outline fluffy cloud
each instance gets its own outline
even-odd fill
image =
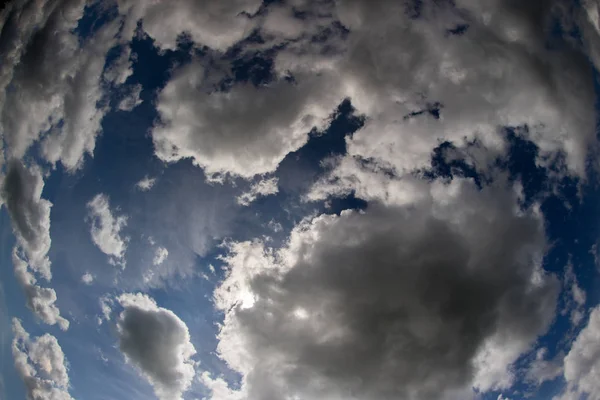
[[[206,1],[185,0],[174,3],[166,3],[149,0],[125,0],[118,3],[119,11],[127,16],[126,23],[123,29],[125,35],[132,36],[136,28],[137,23],[141,18],[144,31],[153,38],[161,48],[176,48],[178,36],[185,33],[196,43],[223,51],[248,35],[256,24],[249,16],[257,12],[263,0],[240,0]]]
[[[153,259],[153,264],[155,265],[159,265],[163,263],[166,259],[168,257],[169,253],[167,249],[163,247],[158,247],[155,252],[155,255]]]
[[[33,269],[47,280],[51,279],[50,261],[47,256],[51,244],[50,231],[50,212],[52,204],[47,200],[41,197],[44,186],[42,171],[36,165],[28,168],[19,161],[11,161],[8,166],[7,173],[3,183],[2,192],[2,197],[12,221],[13,229],[19,245],[24,251],[28,262]]]
[[[18,319],[13,319],[12,327],[14,338],[12,344],[12,350],[16,371],[25,384],[26,400],[73,400],[68,391],[69,381],[64,354],[55,337],[48,334],[32,339],[22,326]]]
[[[155,184],[157,179],[155,178],[150,178],[149,176],[145,176],[145,177],[136,183],[136,188],[139,190],[143,191],[147,191],[151,189],[154,185]]]
[[[50,212],[52,204],[47,200],[41,197],[44,185],[41,171],[36,165],[28,168],[18,161],[12,160],[9,164],[2,188],[2,197],[10,216],[18,246],[14,248],[12,257],[16,279],[23,289],[25,294],[27,305],[40,320],[51,325],[58,324],[64,331],[68,328],[69,322],[60,316],[60,312],[55,303],[57,298],[56,293],[53,289],[40,287],[37,283],[36,274],[48,281],[52,278],[51,264],[47,255],[51,245],[50,230]]]
[[[278,178],[270,178],[268,179],[263,179],[256,183],[251,186],[248,192],[246,192],[237,197],[237,201],[239,205],[247,206],[260,197],[277,194],[279,190],[278,187]]]
[[[585,176],[585,163],[588,149],[595,144],[594,99],[591,70],[584,54],[566,44],[557,51],[548,51],[544,35],[554,7],[552,2],[518,3],[492,0],[484,2],[460,1],[456,5],[471,17],[464,21],[453,9],[434,2],[423,2],[418,20],[406,14],[405,3],[391,1],[367,2],[359,0],[338,2],[338,14],[342,23],[350,30],[346,51],[338,63],[338,70],[354,106],[367,117],[365,125],[347,141],[348,156],[362,160],[375,160],[380,168],[401,175],[429,166],[431,151],[442,141],[452,141],[459,146],[475,141],[489,150],[489,161],[505,150],[504,126],[528,126],[518,131],[520,135],[535,142],[540,149],[539,163],[554,161],[558,154],[565,153],[565,168],[573,175]],[[352,180],[347,169],[341,168],[333,172],[333,180]],[[461,23],[468,25],[463,35],[452,35],[447,31]]]
[[[75,30],[83,15],[86,0],[70,0],[61,2],[49,1],[26,2],[17,0],[6,12],[0,43],[0,63],[3,67],[0,71],[0,131],[3,135],[9,157],[21,158],[34,142],[41,140],[41,154],[50,163],[61,162],[67,169],[72,170],[80,166],[86,153],[93,154],[96,137],[100,130],[100,122],[107,109],[96,107],[102,96],[101,77],[107,52],[115,43],[120,21],[113,21],[100,28],[96,34],[87,40],[80,40]]]
[[[129,361],[138,368],[143,375],[153,386],[157,396],[162,400],[170,400],[181,399],[182,393],[188,389],[195,374],[194,361],[190,359],[196,352],[194,347],[191,343],[188,329],[185,323],[171,311],[157,306],[156,302],[145,294],[122,294],[118,300],[124,310],[121,314],[117,323],[120,349]]]
[[[596,400],[600,399],[600,384],[597,377],[600,372],[600,307],[597,307],[591,311],[587,326],[581,331],[564,360],[564,376],[568,386],[561,398],[565,400],[574,400],[579,399],[585,396],[590,400]]]
[[[151,130],[156,153],[160,159],[171,163],[189,157],[209,175],[229,174],[247,178],[274,171],[286,154],[299,148],[307,142],[309,133],[313,127],[320,129],[326,127],[330,116],[343,99],[334,74],[308,74],[295,77],[295,83],[282,78],[264,86],[257,87],[249,83],[235,85],[227,91],[213,91],[211,82],[206,76],[209,72],[198,62],[193,62],[175,72],[173,77],[159,95],[157,107],[162,122]]]
[[[324,215],[305,221],[293,230],[287,246],[278,250],[267,249],[261,241],[230,244],[230,254],[224,259],[229,267],[228,275],[215,292],[215,303],[226,315],[219,337],[218,351],[226,363],[243,376],[241,392],[245,398],[270,399],[283,396],[289,399],[391,399],[437,399],[467,396],[472,386],[484,391],[509,387],[512,381],[511,365],[547,328],[553,318],[559,286],[555,277],[546,275],[539,266],[546,246],[542,219],[536,210],[519,210],[516,192],[499,183],[479,191],[471,181],[457,179],[446,185],[436,182],[424,188],[417,200],[404,206],[389,206],[373,203],[366,212],[343,211],[340,216]]]
[[[129,237],[121,237],[121,231],[127,224],[127,217],[122,215],[118,216],[114,216],[110,208],[109,199],[105,194],[97,194],[91,201],[87,203],[89,213],[88,215],[91,227],[90,233],[93,241],[102,252],[109,256],[109,260],[114,264],[118,263],[124,266],[124,257]]]
[[[69,326],[69,321],[60,316],[60,311],[55,303],[57,299],[55,290],[51,288],[44,288],[37,285],[37,281],[33,274],[28,269],[28,264],[20,256],[16,248],[13,251],[12,258],[16,279],[23,289],[25,293],[27,307],[42,321],[47,324],[52,325],[58,324],[62,330],[67,330]]]
[[[83,274],[81,278],[81,280],[84,284],[89,285],[91,285],[95,278],[91,273],[87,272],[88,273]]]

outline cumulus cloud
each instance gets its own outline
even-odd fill
[[[499,183],[479,191],[472,181],[456,179],[447,185],[435,182],[426,187],[416,201],[401,207],[374,203],[365,212],[345,211],[340,215],[324,215],[303,221],[293,230],[287,245],[280,249],[268,249],[262,241],[230,243],[230,254],[224,258],[229,270],[226,278],[215,292],[215,305],[226,314],[219,336],[218,352],[229,366],[242,374],[242,395],[257,400],[278,397],[301,399],[323,398],[380,399],[398,398],[417,399],[468,398],[471,386],[483,391],[502,389],[512,385],[512,363],[532,345],[553,319],[559,286],[557,279],[544,273],[540,265],[546,247],[542,217],[535,209],[519,210],[516,191]]]
[[[101,129],[100,123],[107,109],[96,106],[103,94],[101,78],[107,51],[117,43],[116,37],[119,27],[119,21],[113,21],[106,24],[87,40],[81,40],[75,30],[84,12],[86,0],[72,0],[63,2],[47,1],[31,2],[17,1],[8,9],[0,42],[0,63],[2,67],[0,74],[0,131],[3,135],[9,157],[21,158],[34,143],[39,141],[42,156],[51,163],[61,162],[69,171],[81,167],[84,154],[93,154],[96,137]]]
[[[49,281],[51,276],[50,262],[47,255],[51,245],[50,230],[50,212],[52,203],[41,197],[44,186],[42,173],[38,166],[27,167],[19,161],[11,161],[8,166],[7,173],[3,183],[2,192],[2,197],[7,208],[19,246],[23,249],[27,261],[33,270]]]
[[[171,311],[158,306],[155,301],[146,295],[139,293],[122,295],[117,299],[124,310],[120,315],[117,324],[120,349],[128,361],[137,367],[141,373],[152,385],[158,398],[162,400],[168,400],[181,399],[182,394],[189,388],[195,373],[194,362],[191,358],[196,352],[194,347],[191,343],[187,326],[180,318]]]
[[[25,293],[27,307],[33,312],[35,316],[45,323],[51,325],[58,324],[62,330],[67,330],[69,326],[69,321],[60,316],[60,311],[56,304],[57,296],[55,290],[51,288],[44,288],[38,285],[35,276],[29,271],[27,262],[22,259],[16,247],[13,251],[12,258],[16,279],[23,289]]]
[[[211,81],[205,78],[209,72],[197,61],[176,71],[158,98],[157,107],[161,120],[152,130],[156,156],[165,161],[172,162],[188,158],[203,169],[208,176],[227,174],[249,178],[274,171],[286,154],[299,148],[307,142],[309,133],[314,127],[321,129],[326,127],[330,116],[343,99],[334,74],[309,74],[295,76],[296,83],[291,82],[283,77],[265,86],[257,87],[249,83],[235,85],[227,91],[213,91]]]
[[[73,400],[68,391],[69,387],[69,378],[64,354],[55,337],[48,334],[32,339],[19,320],[15,318],[12,322],[12,327],[14,338],[12,344],[12,350],[16,371],[25,384],[26,400]]]
[[[60,316],[60,312],[55,303],[57,299],[56,292],[51,288],[43,288],[37,284],[36,274],[49,281],[52,277],[50,260],[47,255],[51,245],[50,230],[50,212],[52,204],[47,200],[41,197],[44,185],[42,173],[38,166],[27,167],[18,161],[13,160],[8,164],[7,173],[2,185],[2,198],[10,216],[17,242],[17,246],[13,250],[12,259],[17,280],[25,292],[27,306],[43,322],[51,325],[58,324],[64,331],[68,328],[69,322]]]
[[[123,215],[114,215],[110,208],[109,197],[103,194],[97,194],[91,201],[87,203],[88,211],[88,216],[90,223],[90,233],[93,241],[98,248],[109,257],[110,262],[114,264],[118,263],[124,266],[124,256],[126,251],[129,238],[121,236],[121,231],[127,224],[127,217]]]
[[[267,179],[263,179],[256,183],[251,185],[250,189],[246,192],[237,197],[237,203],[243,206],[248,206],[258,198],[270,195],[277,194],[279,190],[278,185],[278,178],[274,177]]]
[[[156,266],[161,264],[165,261],[169,254],[169,253],[167,249],[163,247],[158,247],[155,251],[155,255],[153,259],[153,264]]]
[[[491,0],[483,2],[461,1],[456,5],[470,17],[466,21],[450,7],[434,2],[423,2],[416,20],[407,15],[404,3],[389,1],[370,2],[352,0],[337,3],[340,20],[350,31],[345,54],[335,63],[354,107],[366,116],[364,127],[347,139],[348,159],[375,162],[380,169],[400,176],[428,167],[432,150],[442,141],[452,141],[458,146],[474,142],[487,149],[488,160],[479,160],[484,166],[506,150],[504,126],[521,127],[517,134],[534,142],[540,149],[538,163],[545,164],[556,160],[559,155],[565,155],[565,169],[571,174],[585,177],[585,164],[588,150],[596,144],[591,70],[584,54],[578,49],[565,44],[556,51],[548,51],[545,40],[549,22],[558,2],[519,3]],[[356,170],[349,161],[334,170],[330,181],[345,183],[356,178]],[[449,29],[463,23],[466,31],[460,35],[449,34]],[[334,185],[320,190],[334,192],[341,190]]]
[[[148,176],[145,176],[145,177],[136,183],[136,188],[139,190],[143,191],[147,191],[151,189],[154,185],[155,184],[157,179],[156,178],[152,178]]]
[[[178,36],[185,33],[196,43],[223,51],[252,32],[255,23],[249,16],[257,12],[262,2],[261,0],[228,0],[213,2],[198,2],[194,0],[187,0],[170,3],[157,2],[150,0],[125,0],[118,3],[120,13],[127,17],[125,25],[123,29],[124,35],[132,36],[136,28],[137,22],[141,19],[144,31],[155,40],[158,46],[171,49],[176,47]]]
[[[595,400],[600,399],[600,383],[597,376],[600,372],[600,307],[597,307],[591,311],[587,325],[578,335],[564,361],[564,376],[567,383],[567,388],[560,398],[564,400],[574,400],[579,399],[585,396],[591,400]]]

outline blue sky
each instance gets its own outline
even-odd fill
[[[0,399],[118,399],[303,400],[600,399],[600,279],[598,134],[600,126],[600,4],[596,0],[519,2],[504,0],[469,1],[247,0],[157,2],[72,0],[56,1],[16,0],[0,13],[0,132],[2,147],[0,162]]]

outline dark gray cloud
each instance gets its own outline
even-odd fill
[[[339,216],[324,215],[305,221],[295,228],[286,247],[276,251],[266,249],[262,242],[232,243],[226,260],[231,269],[228,276],[215,293],[216,305],[226,313],[218,348],[222,358],[243,375],[242,392],[246,398],[261,400],[284,398],[307,399],[437,399],[469,396],[471,385],[483,391],[509,387],[512,383],[511,364],[532,345],[553,319],[559,287],[556,279],[545,274],[540,266],[545,249],[543,222],[536,210],[518,211],[516,191],[500,184],[478,191],[471,181],[456,180],[447,185],[435,183],[416,201],[402,207],[372,204],[366,212],[344,212]]]
[[[154,387],[157,396],[162,400],[172,400],[181,399],[182,393],[188,389],[195,374],[194,361],[190,359],[195,353],[195,348],[190,342],[189,332],[186,324],[171,311],[157,306],[156,302],[145,294],[123,294],[118,299],[124,310],[120,315],[117,323],[120,349],[128,361],[135,365]]]

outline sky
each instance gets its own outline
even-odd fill
[[[600,400],[600,1],[590,0],[15,0],[2,2],[0,18],[0,400],[143,400]]]

